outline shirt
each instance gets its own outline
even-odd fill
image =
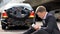
[[[47,11],[43,19],[46,19],[46,15],[49,13]]]
[[[45,20],[48,13],[47,11],[42,21],[43,23],[44,24],[45,24]]]

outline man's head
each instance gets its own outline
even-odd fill
[[[35,13],[36,13],[42,20],[45,15],[46,13],[46,8],[43,6],[38,6]]]

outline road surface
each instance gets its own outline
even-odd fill
[[[11,29],[13,30],[9,29],[11,30],[2,30],[1,27],[1,21],[0,24],[0,34],[22,34],[26,31],[28,30],[22,30],[24,29],[20,30],[22,29],[17,30]],[[42,23],[38,22],[37,23],[38,25],[42,25]],[[60,23],[58,23],[58,27],[60,27]]]

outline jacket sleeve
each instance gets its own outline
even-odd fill
[[[48,21],[47,26],[48,27],[44,28],[44,29],[48,31],[52,31],[56,22],[56,20],[54,16],[48,16],[47,23]]]

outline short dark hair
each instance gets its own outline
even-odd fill
[[[36,10],[36,14],[38,12],[45,12],[46,10],[47,9],[43,6],[38,6]]]

